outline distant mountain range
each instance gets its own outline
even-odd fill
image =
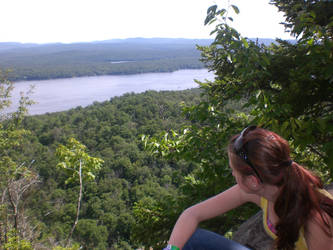
[[[130,38],[126,39],[116,39],[101,41],[74,43],[67,44],[61,43],[38,44],[30,43],[18,43],[12,42],[0,43],[0,69],[5,70],[11,68],[12,72],[8,74],[8,78],[13,81],[26,80],[36,80],[56,78],[63,78],[85,76],[123,74],[129,74],[153,72],[169,72],[182,69],[194,69],[203,68],[204,66],[200,59],[200,51],[197,50],[196,45],[206,46],[211,44],[213,40],[209,39],[158,38]],[[250,39],[268,45],[276,40],[259,38],[260,39]]]
[[[208,45],[212,43],[214,39],[197,39],[175,38],[128,38],[126,39],[114,39],[98,41],[87,42],[69,43],[48,43],[44,44],[30,43],[6,42],[0,42],[0,51],[21,48],[25,49],[28,48],[43,47],[58,46],[56,47],[63,46],[78,45],[101,44],[148,44],[191,44]],[[268,45],[276,40],[269,38],[250,38],[250,40],[254,41],[258,40],[258,42],[263,44]]]
[[[56,47],[65,46],[63,47],[76,46],[92,45],[101,44],[158,44],[162,45],[165,44],[190,44],[209,45],[214,40],[210,39],[196,39],[174,38],[129,38],[125,39],[114,39],[98,41],[87,42],[65,43],[48,43],[44,44],[30,43],[6,42],[0,42],[0,52],[5,50],[18,49],[23,49],[41,47]]]

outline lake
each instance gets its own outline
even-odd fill
[[[71,78],[34,81],[23,81],[15,83],[15,87],[12,93],[13,97],[13,105],[8,111],[14,111],[18,105],[18,100],[21,92],[26,92],[32,84],[34,87],[34,92],[29,96],[37,103],[28,108],[30,115],[69,110],[70,109],[79,106],[85,107],[96,101],[100,102],[109,100],[113,97],[122,95],[129,92],[140,93],[149,90],[183,90],[198,87],[194,80],[204,81],[205,79],[212,80],[215,76],[206,69],[197,69],[195,70],[181,70],[173,72],[163,73],[150,73],[127,75],[115,75]]]

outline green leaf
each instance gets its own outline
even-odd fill
[[[231,5],[231,6],[236,14],[239,14],[240,12],[238,7],[234,5]]]
[[[214,22],[215,21],[216,21],[215,15],[211,14],[207,15],[207,16],[204,22],[204,25],[210,24]]]
[[[241,40],[245,48],[249,48],[249,45],[246,39],[245,38],[241,38]]]
[[[222,16],[226,13],[226,9],[222,9],[218,11],[217,10],[216,15]]]
[[[210,6],[207,10],[207,15],[211,13],[215,14],[216,12],[216,10],[218,6],[217,5],[214,5]]]

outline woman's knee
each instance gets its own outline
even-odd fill
[[[207,230],[198,228],[193,234],[187,242],[184,247],[183,250],[219,250],[223,249],[228,250],[248,250],[248,248],[236,242],[226,238],[223,236]]]
[[[192,235],[189,240],[188,240],[183,248],[183,250],[190,250],[199,249],[199,248],[201,244],[199,243],[203,241],[204,239],[205,241],[206,230],[201,229],[197,229]]]

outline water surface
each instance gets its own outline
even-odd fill
[[[212,80],[214,75],[203,68],[198,70],[183,70],[167,73],[150,73],[127,75],[96,76],[92,77],[84,77],[60,79],[33,81],[23,81],[15,83],[15,88],[13,92],[13,103],[11,111],[16,109],[20,91],[26,92],[29,88],[29,86],[34,85],[34,93],[30,95],[31,99],[38,103],[29,107],[29,114],[41,114],[49,112],[54,112],[67,110],[79,106],[84,107],[91,104],[95,101],[101,102],[108,100],[113,97],[122,95],[129,92],[140,93],[149,90],[183,90],[198,87],[197,83],[195,83],[194,79],[202,81],[206,79]]]

